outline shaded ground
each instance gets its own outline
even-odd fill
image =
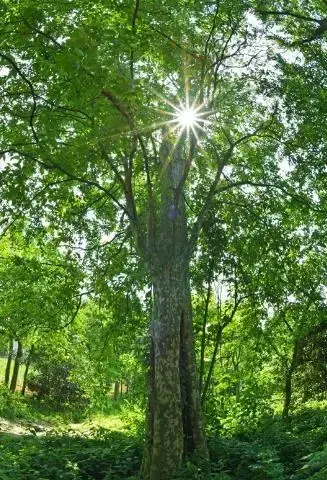
[[[0,433],[0,480],[71,480],[75,479],[86,480],[110,480],[133,479],[139,468],[142,450],[141,444],[135,437],[122,432],[110,432],[95,428],[86,435],[70,430],[63,432],[53,430],[40,436],[31,434],[16,434],[14,439],[12,433]]]
[[[11,417],[0,417],[0,480],[136,480],[142,456],[144,438],[140,412],[136,412],[128,405],[119,409],[115,407],[111,415],[97,414],[80,423],[68,422],[57,414],[53,413],[53,417],[44,409],[36,410],[37,404],[31,403],[31,409],[27,410],[25,403],[21,396],[11,396],[10,408],[2,410],[12,413]],[[206,467],[200,468],[188,462],[178,480],[327,480],[327,403],[296,411],[287,423],[279,416],[271,416],[264,418],[252,429],[239,426],[239,430],[232,433],[222,432],[212,427],[208,443],[211,457],[210,473]],[[12,415],[16,410],[19,416]]]

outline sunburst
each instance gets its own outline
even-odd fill
[[[191,131],[199,142],[199,137],[198,132],[203,129],[204,124],[211,123],[205,118],[208,112],[202,111],[203,107],[202,105],[195,107],[195,105],[189,106],[187,101],[184,105],[181,103],[180,107],[175,107],[172,115],[172,119],[168,122],[173,128],[175,127],[179,132],[180,135],[186,132],[188,137]]]
[[[139,134],[143,132],[153,132],[162,129],[166,132],[164,136],[175,133],[176,137],[174,142],[176,146],[184,136],[188,141],[192,136],[198,144],[200,140],[200,131],[206,133],[205,125],[210,126],[212,122],[209,117],[216,112],[212,110],[208,110],[206,102],[199,103],[197,97],[191,104],[188,89],[185,89],[185,95],[183,100],[178,96],[175,97],[176,101],[174,102],[170,100],[157,91],[153,90],[154,95],[161,100],[162,104],[166,104],[166,108],[152,105],[151,108],[162,118],[152,123],[137,127],[124,133],[135,134]],[[110,136],[120,136],[122,133],[118,133]],[[166,120],[161,117],[165,116]]]
[[[159,109],[155,108],[160,114],[170,117],[168,120],[158,123],[153,124],[154,129],[164,126],[168,128],[168,132],[176,132],[178,136],[177,141],[186,134],[186,135],[189,140],[191,133],[195,137],[197,142],[199,142],[199,132],[204,130],[204,126],[211,123],[208,118],[213,112],[207,111],[205,103],[199,104],[196,98],[191,104],[187,90],[183,101],[178,96],[175,104],[156,92],[157,96],[170,107],[170,110]]]

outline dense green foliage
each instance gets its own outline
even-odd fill
[[[202,468],[187,462],[178,480],[314,480],[325,478],[327,466],[326,444],[327,438],[326,407],[324,408],[306,408],[294,415],[287,426],[279,417],[268,417],[261,421],[256,429],[224,437],[208,436],[211,457],[210,474],[207,466]],[[134,415],[120,431],[111,431],[94,425],[82,434],[63,428],[54,428],[46,434],[15,437],[8,434],[1,434],[0,478],[6,480],[10,478],[44,480],[70,479],[83,480],[136,479],[142,455],[142,441],[141,430],[135,430],[137,419]]]

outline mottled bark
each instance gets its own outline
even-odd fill
[[[193,343],[191,301],[189,278],[189,258],[187,254],[188,238],[184,195],[178,190],[183,176],[185,164],[181,150],[177,146],[172,155],[166,142],[161,153],[161,160],[163,164],[163,172],[160,183],[160,208],[158,212],[158,221],[152,231],[152,238],[148,239],[151,250],[148,265],[148,270],[153,282],[153,307],[151,327],[151,340],[148,429],[146,446],[141,473],[141,478],[148,480],[170,480],[178,475],[184,456],[189,456],[207,458],[207,451],[201,416],[200,401]]]
[[[17,340],[18,344],[17,351],[16,353],[13,371],[10,386],[10,391],[15,392],[17,385],[18,376],[22,355],[22,345],[19,339]]]
[[[8,386],[9,385],[11,366],[13,354],[13,339],[10,339],[9,342],[8,356],[7,359],[5,373],[5,378],[4,380],[6,385]]]
[[[164,480],[172,478],[177,475],[184,456],[207,458],[207,451],[202,422],[198,384],[193,344],[192,323],[189,288],[188,283],[184,281],[182,286],[176,284],[181,283],[180,277],[173,280],[169,274],[165,281],[161,280],[160,285],[154,285],[154,307],[151,333],[152,339],[152,349],[150,371],[150,391],[147,446],[142,471],[143,478],[153,480]]]
[[[28,374],[30,366],[33,356],[35,350],[35,346],[33,345],[32,345],[26,361],[25,368],[24,376],[23,381],[22,389],[21,391],[22,395],[26,395],[25,394],[27,383]]]
[[[154,351],[153,364],[149,367],[153,369],[154,389],[150,410],[153,416],[152,420],[151,461],[149,476],[150,480],[162,480],[175,477],[182,462],[183,448],[183,430],[180,373],[180,326],[179,293],[175,290],[171,292],[169,279],[162,279],[154,287],[154,311],[151,331]]]

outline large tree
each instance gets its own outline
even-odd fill
[[[144,479],[165,480],[177,475],[184,455],[208,457],[202,420],[193,346],[190,277],[189,265],[197,248],[198,237],[214,197],[219,195],[223,203],[226,192],[245,187],[243,194],[252,197],[271,190],[306,203],[295,187],[289,187],[279,167],[279,156],[287,157],[287,141],[294,130],[294,124],[287,125],[284,104],[278,101],[285,49],[305,48],[309,43],[320,41],[324,33],[321,2],[310,2],[311,13],[297,1],[292,2],[292,10],[286,9],[286,2],[266,2],[263,10],[258,2],[165,0],[159,4],[150,0],[130,2],[112,1],[43,2],[39,8],[33,1],[13,2],[2,0],[1,73],[2,114],[1,149],[3,156],[2,185],[4,234],[16,218],[28,211],[46,222],[39,222],[72,248],[80,241],[93,243],[107,235],[115,243],[124,232],[153,286],[153,310],[150,329],[151,342],[147,441],[142,470]],[[276,22],[280,23],[278,33],[287,31],[289,42],[276,38]],[[281,91],[287,94],[287,83]]]

